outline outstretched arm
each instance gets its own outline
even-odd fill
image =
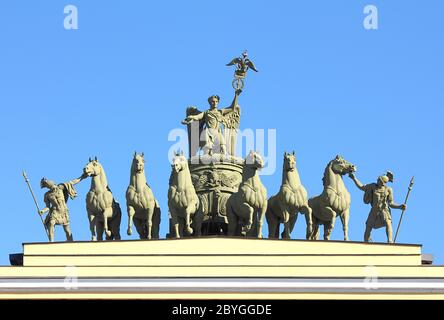
[[[68,197],[68,196],[72,198],[70,199],[74,199],[77,195],[77,194],[73,186],[77,184],[84,179],[85,179],[89,176],[85,173],[83,173],[80,177],[66,182],[64,183],[59,184],[58,187],[62,189],[65,196],[65,201],[67,201]]]
[[[185,118],[182,122],[182,124],[186,124],[185,125],[189,124],[194,121],[199,121],[203,119],[205,113],[203,112],[200,113],[196,115],[190,115]]]
[[[223,116],[224,115],[233,112],[238,104],[238,98],[242,91],[243,90],[239,89],[235,91],[235,95],[232,102],[230,106],[221,110]]]
[[[365,191],[365,187],[364,184],[363,184],[357,179],[353,173],[350,173],[349,176],[353,181],[358,188],[363,191]]]
[[[393,196],[393,192],[391,188],[389,188],[388,202],[390,207],[390,208],[397,209],[406,210],[407,206],[404,204],[398,204],[394,202]]]
[[[84,172],[80,177],[66,182],[68,184],[75,185],[82,181],[84,179],[88,177]],[[65,189],[65,187],[63,183],[58,185],[60,186],[59,187],[63,189]]]
[[[83,179],[87,178],[87,176],[84,172],[79,178],[74,179],[70,181],[67,182],[70,183],[73,185],[77,184],[83,180]]]

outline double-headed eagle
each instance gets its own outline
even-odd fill
[[[235,74],[236,78],[241,78],[241,79],[245,78],[248,69],[252,69],[253,71],[258,72],[252,61],[248,58],[247,51],[246,51],[242,53],[242,56],[235,58],[225,66],[229,66],[236,65],[236,69]]]

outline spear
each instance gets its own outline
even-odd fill
[[[37,201],[31,186],[28,178],[25,171],[22,171],[22,174],[27,184],[33,199],[37,209],[38,214],[40,218],[45,229],[46,234],[49,241],[49,234],[45,224],[44,223],[43,219],[40,213],[40,209]]]
[[[414,183],[414,175],[411,179],[408,189],[408,191],[405,199],[404,204],[407,204],[408,199]],[[402,220],[405,210],[402,210],[402,211],[398,225],[397,230],[395,236],[394,243],[396,243],[397,236],[399,231]]]

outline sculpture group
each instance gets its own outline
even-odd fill
[[[391,171],[377,178],[377,182],[364,185],[355,176],[356,166],[338,155],[328,162],[324,171],[322,193],[310,199],[298,173],[295,152],[289,153],[285,152],[283,158],[282,183],[278,193],[269,197],[258,172],[266,165],[258,152],[250,151],[244,160],[236,157],[237,132],[240,124],[240,107],[238,103],[248,69],[257,70],[245,52],[241,57],[233,59],[228,65],[236,65],[234,87],[236,92],[230,107],[218,109],[219,96],[213,95],[208,98],[210,108],[203,112],[194,107],[187,108],[186,117],[182,122],[188,128],[190,160],[186,158],[183,151],[176,152],[172,160],[168,194],[168,205],[170,229],[168,237],[176,238],[218,234],[233,236],[263,238],[263,220],[267,221],[269,238],[290,239],[299,213],[304,215],[306,226],[305,238],[310,241],[319,239],[321,226],[323,226],[323,240],[329,240],[337,217],[342,221],[344,240],[348,241],[348,228],[351,198],[342,179],[347,174],[357,187],[364,192],[364,202],[372,206],[367,220],[364,241],[371,241],[370,233],[373,228],[385,227],[387,231],[387,242],[393,242],[391,208],[406,211],[406,204],[396,204],[393,199],[393,191],[386,183],[394,181]],[[110,240],[120,240],[121,207],[114,197],[108,184],[105,172],[98,159],[89,159],[80,178],[59,184],[43,178],[40,187],[50,189],[44,196],[45,208],[39,214],[48,213],[43,223],[50,242],[54,240],[54,227],[62,224],[68,242],[73,240],[69,224],[69,214],[66,202],[77,195],[73,185],[91,177],[91,187],[86,196],[86,207],[92,240]],[[126,204],[128,219],[127,234],[131,236],[133,223],[140,239],[158,239],[161,216],[160,206],[147,182],[144,154],[133,153],[129,185],[126,192]]]

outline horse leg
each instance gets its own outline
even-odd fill
[[[250,230],[252,229],[255,211],[253,207],[252,207],[248,204],[244,202],[244,203],[240,204],[236,209],[232,208],[232,214],[236,216],[234,220],[239,223],[240,221],[240,232],[241,236],[245,237]],[[234,226],[232,226],[233,229],[238,227],[238,225]]]
[[[138,234],[140,239],[148,239],[148,233],[147,222],[146,217],[148,216],[144,214],[140,214],[141,218],[136,217],[132,220],[134,220],[134,225]]]
[[[268,238],[273,239],[278,239],[279,237],[279,223],[273,207],[273,201],[271,198],[268,203],[266,214],[266,219],[268,226]]]
[[[191,227],[191,213],[192,215],[195,211],[195,205],[192,204],[188,206],[185,211],[185,230],[188,235],[192,235],[193,234],[193,230]]]
[[[146,239],[146,234],[144,228],[145,223],[142,219],[136,218],[134,218],[134,225],[138,234],[140,239]]]
[[[113,209],[112,207],[108,207],[110,208],[106,208],[103,212],[103,220],[105,233],[107,238],[110,238],[112,234],[110,230],[109,231],[108,222],[108,217],[110,218],[112,217]]]
[[[127,205],[128,221],[127,235],[132,235],[132,231],[133,219],[135,214],[135,210],[133,206]]]
[[[298,218],[298,211],[297,211],[293,213],[290,213],[289,220],[289,233],[291,234],[293,231]]]
[[[306,239],[308,240],[312,239],[313,229],[313,224],[312,209],[307,205],[300,207],[300,210],[305,216],[307,228],[306,229]]]
[[[234,209],[233,207],[233,213],[234,211],[240,221],[244,220],[244,223],[242,223],[242,232],[246,234],[246,233],[252,229],[254,221],[254,215],[255,211],[253,207],[251,207],[248,203],[244,202],[240,204]]]
[[[178,221],[178,225],[179,235],[180,237],[184,237],[185,235],[184,228],[185,230],[185,218],[184,218],[181,216],[179,216],[177,220]]]
[[[312,232],[310,236],[310,240],[319,240],[320,233],[319,226],[319,221],[313,214],[313,223]]]
[[[289,215],[289,219],[287,225],[288,223],[288,238],[286,239],[291,239],[291,234],[293,231],[298,217],[298,213],[297,211],[294,213],[290,213]]]
[[[345,210],[340,216],[341,221],[343,226],[344,240],[344,241],[348,241],[348,226],[350,211],[349,207],[348,209]]]
[[[199,208],[198,208],[193,218],[193,224],[194,232],[194,236],[199,237],[202,235],[202,226],[204,214],[203,211]]]
[[[329,221],[324,224],[324,240],[330,240],[331,233],[333,229],[335,223],[336,217],[337,216],[333,216],[333,218]]]
[[[122,213],[120,207],[117,203],[113,203],[113,212],[112,217],[110,223],[111,231],[112,235],[112,239],[116,240],[120,240],[121,238],[120,233],[120,229],[121,219]]]
[[[147,211],[147,225],[146,223],[147,229],[147,239],[151,239],[152,237],[153,216],[154,212],[155,202],[153,200],[153,205],[148,208]]]
[[[325,206],[319,206],[319,210],[322,211],[319,216],[323,217],[321,221],[323,222],[324,226],[324,240],[329,240],[332,230],[334,226],[336,217],[336,213],[331,207]]]
[[[228,225],[227,230],[227,236],[235,236],[238,225],[238,218],[236,214],[235,215],[230,199],[231,201],[231,197],[227,202],[226,210],[227,214]]]
[[[245,237],[250,230],[252,229],[254,216],[255,211],[253,207],[252,207],[246,203],[243,203],[238,209],[238,213],[245,221],[246,219],[246,223],[242,224],[241,231],[241,235]]]
[[[96,230],[96,220],[97,222],[96,216],[88,212],[88,217],[90,229],[91,235],[91,240],[93,241],[97,241]]]
[[[308,207],[312,209],[312,216],[311,214],[312,220],[312,231],[309,238],[311,240],[319,240],[320,233],[319,226],[320,221],[319,220],[316,216],[314,212],[315,212],[313,208],[313,207],[310,206]]]
[[[289,239],[291,238],[290,233],[291,233],[290,218],[290,213],[288,209],[286,207],[283,211],[283,215],[284,219],[283,224],[284,224],[284,228],[282,233],[281,236],[282,239]],[[296,216],[298,215],[292,215],[294,216],[298,217]],[[297,218],[295,219],[294,223],[296,220]]]
[[[282,239],[289,239],[290,237],[290,227],[289,223],[290,217],[290,212],[288,208],[285,204],[278,200],[277,202],[277,206],[278,212],[284,226],[283,230],[280,236],[281,236]],[[276,237],[279,238],[279,232]]]
[[[263,238],[263,235],[262,230],[264,218],[267,210],[268,203],[269,202],[265,201],[263,207],[261,208],[260,209],[258,220],[258,238]]]
[[[97,240],[99,241],[103,241],[103,234],[104,230],[103,223],[99,221],[96,218],[96,224]]]
[[[155,200],[155,206],[153,216],[153,224],[152,237],[155,239],[159,239],[159,231],[161,215],[161,211],[159,206],[158,205],[157,200]]]
[[[308,208],[309,208],[311,212],[310,216],[312,221],[312,231],[309,238],[311,240],[319,240],[320,232],[319,227],[320,221],[318,217],[319,206],[319,197],[316,197],[308,199]]]
[[[313,240],[319,240],[320,235],[320,231],[319,226],[320,225],[316,224],[313,230],[312,239]]]
[[[180,238],[179,224],[177,212],[175,208],[170,207],[171,221],[171,222],[174,227],[175,236],[176,238]]]

